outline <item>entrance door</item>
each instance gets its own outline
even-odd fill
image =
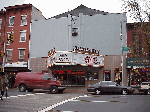
[[[111,79],[110,71],[104,71],[104,81],[110,81]]]
[[[80,86],[85,86],[85,75],[83,74],[77,74],[77,85]]]
[[[68,86],[76,86],[77,84],[77,75],[75,74],[68,74]]]

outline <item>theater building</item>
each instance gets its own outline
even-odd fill
[[[32,33],[31,33],[29,62],[30,63],[29,68],[32,69],[32,72],[48,72],[53,74],[55,78],[59,79],[65,82],[67,86],[86,86],[89,84],[95,83],[101,80],[114,81],[118,80],[118,78],[122,78],[122,72],[121,70],[122,64],[121,58],[122,54],[121,50],[122,46],[126,47],[126,40],[127,42],[126,33],[126,15],[123,13],[110,13],[89,8],[83,5],[81,5],[76,8],[72,10],[56,16],[46,20],[36,21],[32,21],[31,27]],[[126,69],[124,68],[124,85],[128,84],[127,83]],[[124,50],[123,55],[124,63],[126,58],[125,56],[127,52]],[[123,36],[120,37],[121,31]],[[123,65],[125,67],[125,62]]]

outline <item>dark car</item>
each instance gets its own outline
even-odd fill
[[[117,93],[121,93],[125,95],[131,93],[133,93],[135,91],[132,87],[122,86],[119,85],[114,82],[110,81],[101,81],[93,85],[88,85],[87,91],[90,92],[97,94],[97,95],[103,93],[101,92],[106,92],[113,93],[113,92]]]

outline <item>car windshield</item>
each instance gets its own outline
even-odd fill
[[[108,82],[109,85],[116,85],[116,83],[114,82]]]
[[[53,76],[52,74],[47,74],[54,80],[56,80]]]
[[[105,81],[107,82],[102,82],[102,85],[116,85],[116,83],[114,82],[109,82]]]

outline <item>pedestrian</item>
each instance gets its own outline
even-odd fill
[[[6,77],[5,76],[4,72],[0,72],[0,86],[1,96],[0,97],[2,101],[3,99],[2,98],[4,94],[4,93],[8,87],[8,81]]]

